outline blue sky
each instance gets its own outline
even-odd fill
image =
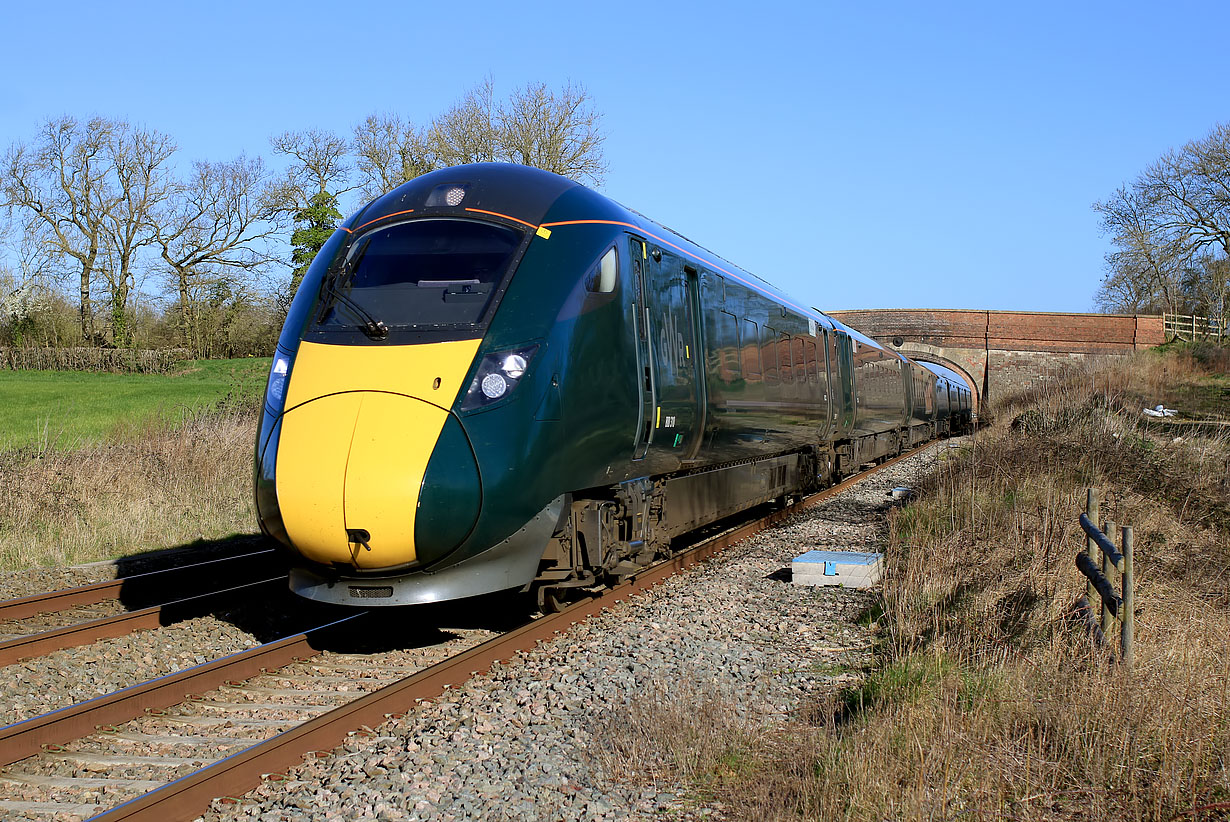
[[[423,124],[488,75],[500,97],[529,81],[584,84],[604,118],[607,193],[820,309],[937,307],[1064,311],[1090,311],[1107,246],[1091,208],[1163,153],[1230,119],[1230,3],[1108,3],[657,3],[313,2],[72,2],[5,5],[8,38],[0,58],[0,146],[31,136],[41,119],[62,114],[119,116],[167,132],[180,143],[180,161],[269,154],[268,137],[283,130],[319,127],[346,133],[369,113],[394,112]]]

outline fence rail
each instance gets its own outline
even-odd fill
[[[1133,528],[1124,525],[1121,530],[1121,546],[1116,546],[1111,535],[1115,530],[1114,522],[1104,522],[1100,528],[1095,524],[1099,515],[1099,501],[1096,489],[1088,489],[1087,510],[1079,516],[1079,522],[1087,537],[1086,551],[1076,554],[1076,567],[1090,581],[1083,607],[1092,627],[1099,629],[1102,640],[1111,635],[1116,618],[1120,623],[1120,641],[1121,659],[1128,668],[1132,667],[1134,639],[1134,570],[1133,563],[1134,543]],[[1118,593],[1108,578],[1112,568],[1119,572],[1122,594]],[[1093,615],[1095,596],[1101,603],[1100,625]],[[1101,561],[1100,569],[1096,560],[1100,555]]]
[[[1181,339],[1190,340],[1214,338],[1219,340],[1226,336],[1228,331],[1224,318],[1211,317],[1203,317],[1191,315],[1163,314],[1164,336],[1165,340]]]

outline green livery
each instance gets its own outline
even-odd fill
[[[681,237],[579,184],[539,170],[499,163],[440,170],[410,181],[353,215],[318,255],[294,299],[279,344],[257,448],[255,494],[264,531],[296,549],[278,497],[277,467],[284,398],[301,344],[350,346],[356,357],[371,347],[395,348],[408,359],[429,357],[438,343],[475,339],[478,349],[433,443],[418,496],[403,503],[416,514],[404,561],[371,568],[345,562],[301,563],[292,578],[294,590],[312,598],[363,605],[426,602],[513,588],[537,588],[544,606],[568,592],[627,576],[668,551],[673,537],[754,505],[822,488],[866,463],[887,458],[921,441],[964,429],[972,419],[969,388],[947,370],[917,365]],[[345,542],[367,533],[347,520]]]

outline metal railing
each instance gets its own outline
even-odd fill
[[[1121,530],[1121,549],[1115,545],[1113,538],[1116,523],[1104,522],[1100,528],[1095,524],[1099,515],[1099,503],[1096,489],[1088,489],[1087,508],[1079,517],[1080,524],[1087,536],[1086,551],[1077,554],[1076,566],[1089,581],[1087,594],[1083,607],[1091,626],[1102,642],[1111,635],[1116,617],[1120,623],[1121,659],[1128,668],[1132,667],[1134,638],[1134,580],[1133,559],[1134,547],[1133,528],[1124,525]],[[1108,578],[1112,567],[1120,573],[1122,594],[1118,594]],[[1095,595],[1101,603],[1100,625],[1093,614]],[[1100,553],[1101,559],[1100,570],[1096,559]]]
[[[1226,335],[1228,330],[1223,319],[1215,317],[1203,317],[1191,315],[1163,314],[1164,334],[1165,340],[1182,339],[1192,341],[1211,338],[1221,339]]]

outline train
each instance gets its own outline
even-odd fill
[[[319,251],[292,299],[272,362],[255,451],[254,492],[260,528],[292,554],[291,590],[314,601],[366,606],[422,604],[512,590],[532,592],[547,611],[588,589],[620,581],[668,553],[678,537],[753,507],[799,497],[932,438],[963,432],[973,423],[971,390],[956,373],[937,365],[915,363],[633,210],[571,179],[521,165],[486,163],[437,170],[407,182],[346,218]]]

